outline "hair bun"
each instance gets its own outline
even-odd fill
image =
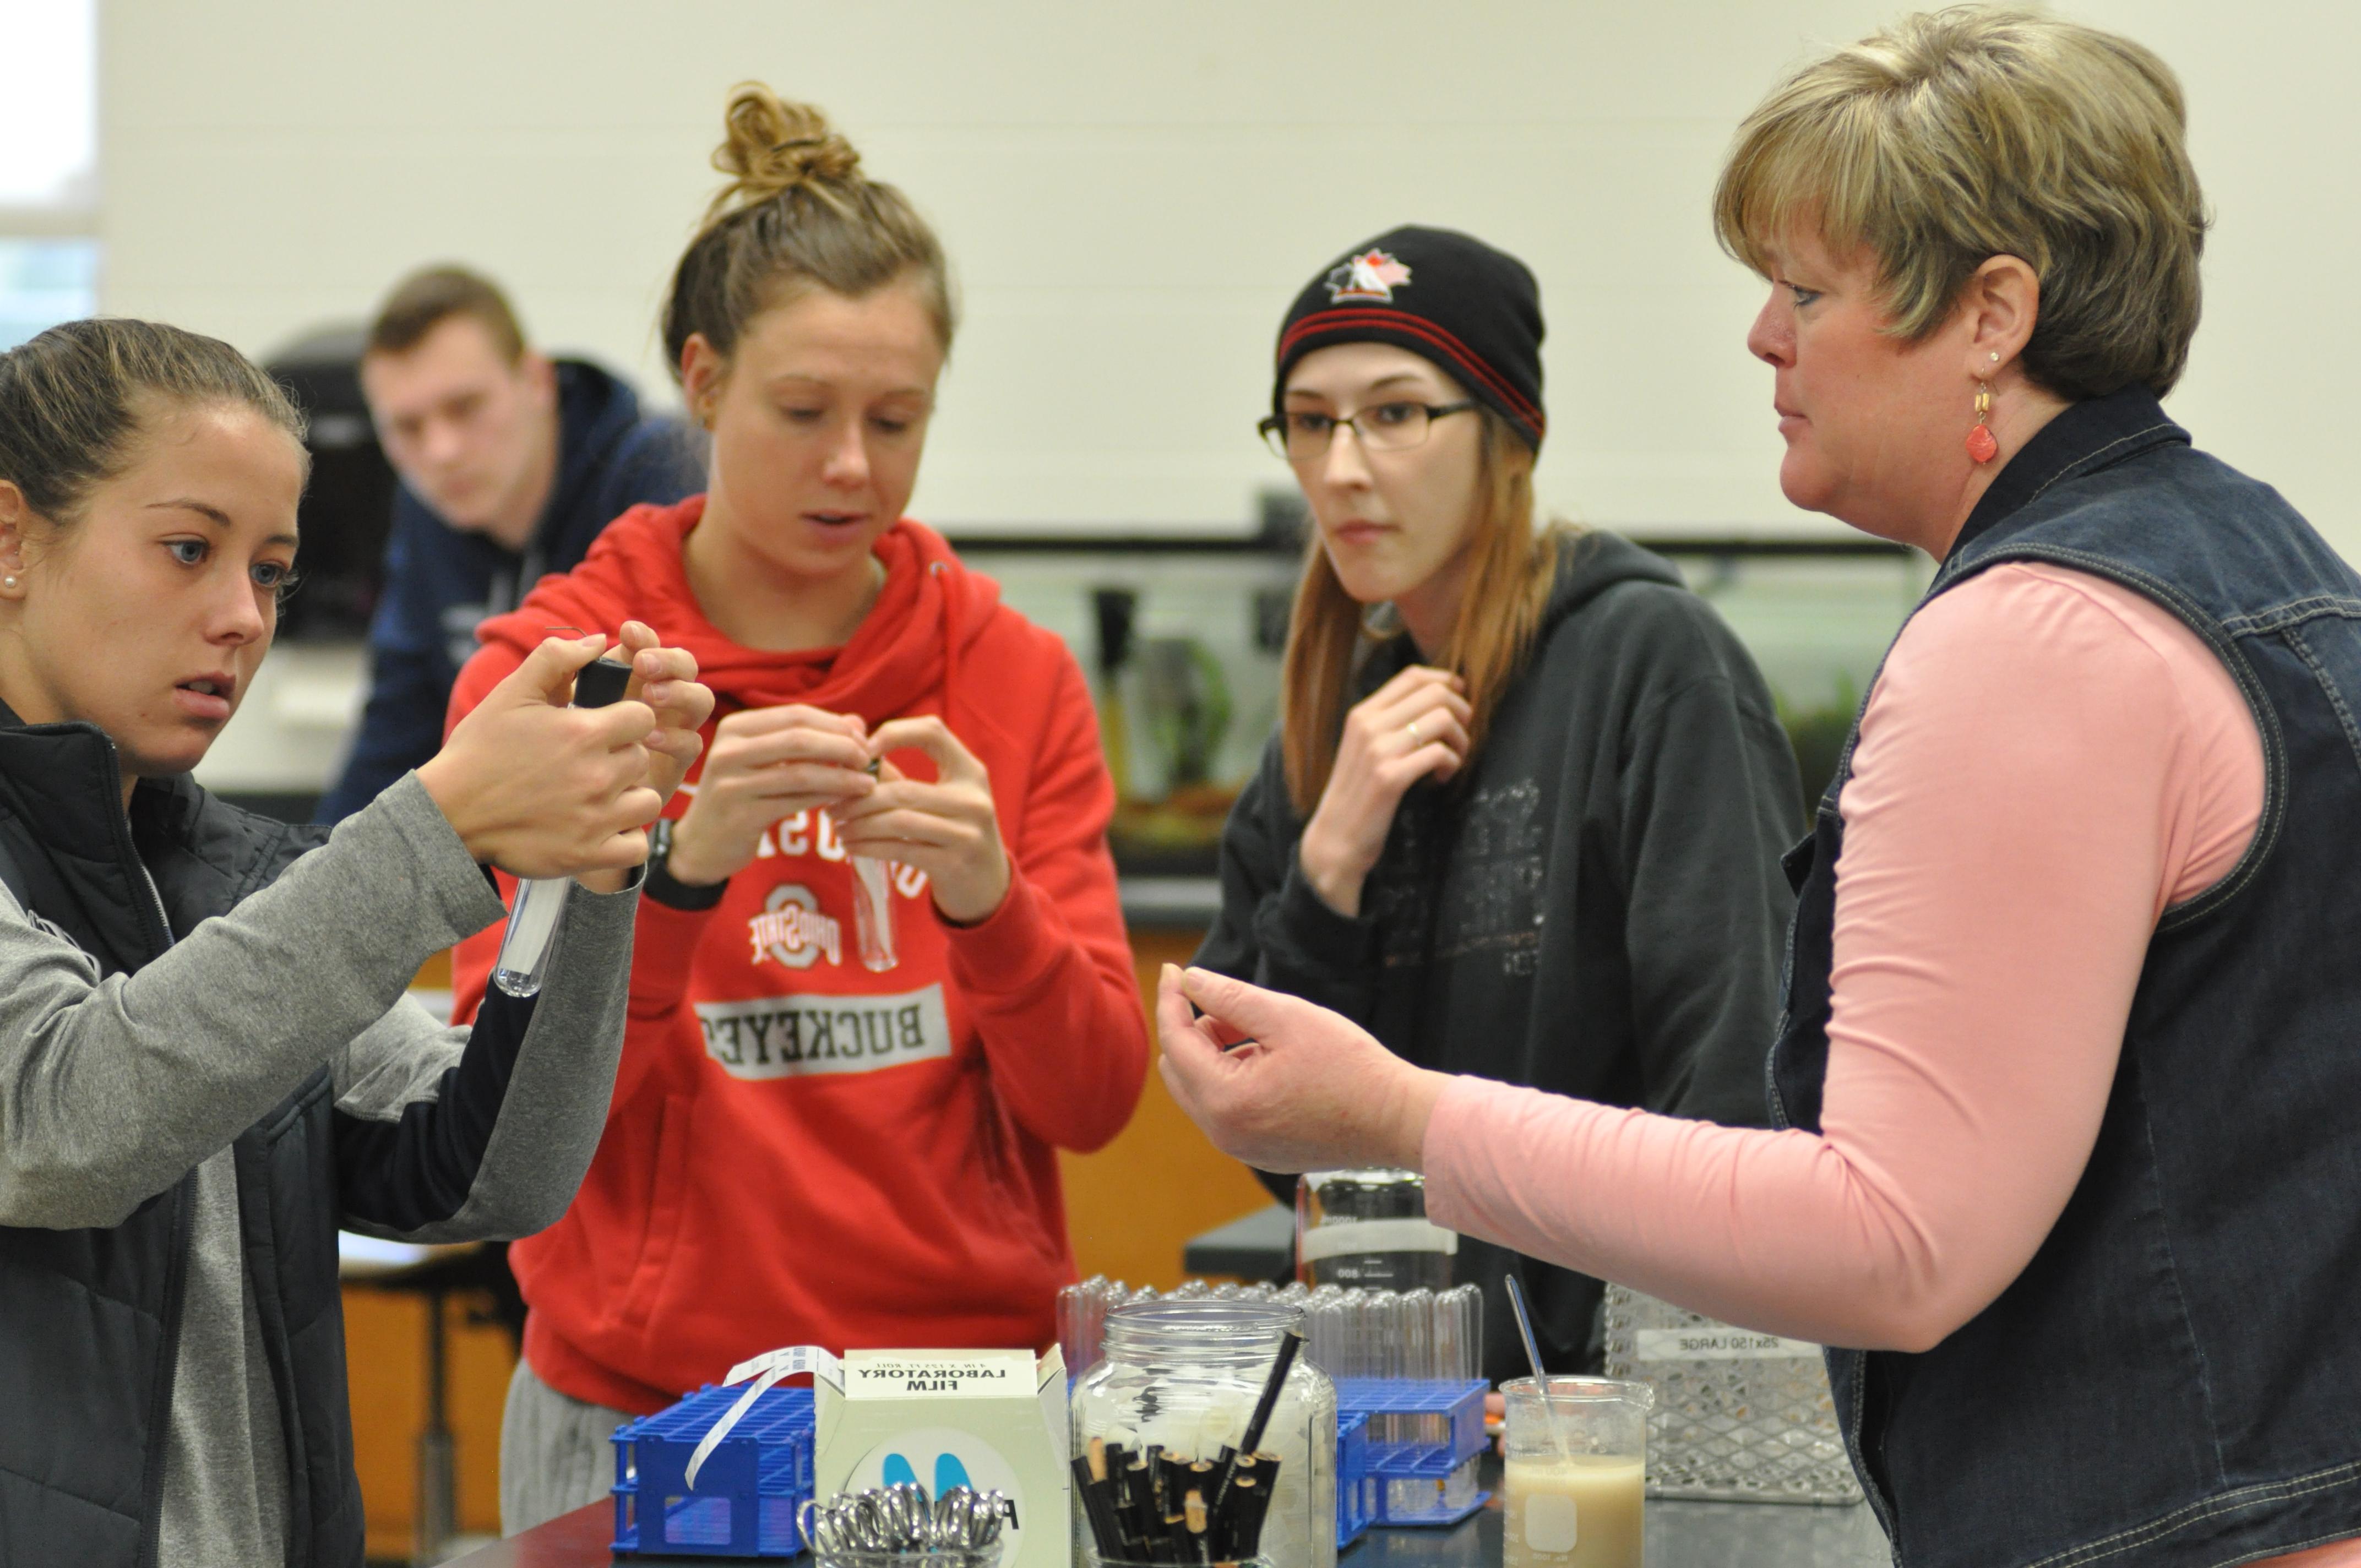
[[[810,104],[783,101],[763,82],[746,82],[732,89],[725,114],[727,136],[711,159],[715,169],[732,178],[712,202],[708,214],[708,224],[730,213],[761,204],[789,191],[817,184],[847,182],[857,175],[861,156],[846,138],[830,127],[823,112]]]

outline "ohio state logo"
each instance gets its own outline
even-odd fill
[[[1331,270],[1324,280],[1334,303],[1350,300],[1390,302],[1395,286],[1407,286],[1411,280],[1411,269],[1388,252],[1374,248],[1352,257]]]
[[[821,914],[818,896],[802,884],[780,884],[768,894],[764,911],[748,919],[752,964],[768,958],[790,969],[810,968],[824,954],[832,965],[841,964],[842,940],[840,921]]]

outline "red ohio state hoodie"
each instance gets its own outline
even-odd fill
[[[714,910],[690,913],[641,902],[625,1045],[604,1140],[572,1206],[556,1226],[514,1245],[511,1258],[530,1307],[524,1353],[538,1374],[566,1394],[650,1413],[755,1353],[792,1343],[849,1347],[1043,1346],[1054,1339],[1054,1291],[1075,1277],[1053,1148],[1092,1149],[1113,1138],[1133,1112],[1147,1067],[1147,1036],[1104,835],[1114,799],[1084,677],[1060,640],[999,602],[996,584],[964,568],[939,535],[904,519],[878,541],[887,581],[855,636],[839,650],[781,653],[739,647],[707,621],[686,582],[681,546],[704,509],[700,496],[668,508],[637,507],[610,525],[578,569],[542,580],[516,611],[488,622],[454,692],[454,723],[556,625],[608,630],[638,618],[694,654],[721,713],[794,702],[859,715],[873,728],[894,717],[936,714],[987,768],[1013,878],[1005,904],[980,926],[954,928],[937,916],[922,873],[897,866],[892,883],[895,967],[873,973],[859,955],[851,863],[827,817],[801,814],[776,823]],[[500,946],[497,927],[463,944],[456,956],[456,1015],[472,1016]],[[906,773],[935,776],[923,754],[895,753]]]

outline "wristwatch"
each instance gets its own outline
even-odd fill
[[[649,851],[642,891],[644,896],[668,907],[685,911],[708,910],[718,905],[728,889],[728,879],[713,884],[700,885],[683,883],[671,875],[668,866],[675,819],[660,817],[649,830]]]

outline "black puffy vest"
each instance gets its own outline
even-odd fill
[[[164,1458],[193,1202],[193,1171],[112,1229],[49,1230],[0,1227],[0,1563],[142,1568],[156,1564]],[[163,951],[170,937],[232,907],[324,839],[325,829],[285,826],[224,806],[187,779],[140,784],[126,820],[114,745],[91,725],[24,726],[0,707],[0,875],[36,914],[71,938],[110,973],[134,971]],[[245,1253],[288,1453],[288,1563],[353,1566],[364,1557],[364,1508],[355,1474],[337,1266],[337,1191],[332,1148],[331,1072],[324,1066],[234,1143]]]

